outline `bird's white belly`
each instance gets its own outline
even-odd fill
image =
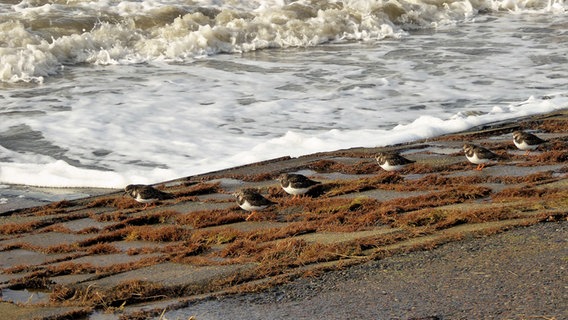
[[[297,195],[305,194],[309,189],[310,188],[294,188],[290,186],[283,188],[288,194]]]
[[[483,159],[478,158],[477,154],[475,152],[472,157],[466,155],[466,158],[472,163],[477,164],[481,164],[485,163],[490,162],[490,159],[482,158]]]
[[[390,165],[390,163],[388,161],[381,165],[380,164],[381,168],[382,168],[387,171],[396,171],[401,169],[405,166],[403,165]]]
[[[244,201],[244,203],[239,205],[243,210],[250,211],[254,211],[261,210],[267,207],[267,205],[256,206],[252,205],[247,201]]]
[[[143,203],[149,203],[153,202],[157,200],[156,198],[145,199],[140,197],[141,196],[138,196],[134,199],[138,202]]]
[[[531,145],[527,144],[524,140],[522,143],[519,143],[514,140],[513,141],[514,143],[518,149],[523,150],[534,150],[539,146],[537,145]]]

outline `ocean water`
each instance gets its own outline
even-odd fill
[[[130,183],[153,183],[286,155],[294,156],[343,148],[384,146],[464,130],[473,126],[568,108],[568,4],[561,0],[399,0],[378,1],[266,0],[150,0],[132,1],[110,0],[0,0],[0,211],[24,199],[51,200],[82,195],[75,188],[121,188]]]

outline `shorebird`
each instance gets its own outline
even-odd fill
[[[247,221],[251,219],[256,213],[256,211],[262,210],[276,203],[267,199],[255,190],[253,189],[243,189],[233,194],[237,198],[237,203],[242,209],[247,211],[251,211],[251,214],[248,215],[246,219]]]
[[[546,142],[546,141],[540,138],[533,134],[521,131],[514,131],[513,134],[513,141],[515,145],[518,149],[526,151],[524,155],[529,155],[531,151],[536,149],[540,145]]]
[[[480,171],[485,167],[486,163],[493,161],[499,158],[498,155],[485,148],[471,144],[467,143],[463,145],[463,149],[466,157],[471,163],[478,165],[476,169]]]
[[[160,200],[172,199],[173,197],[171,194],[163,192],[153,187],[148,185],[136,184],[132,184],[125,187],[125,193],[131,196],[135,200],[140,203],[146,203],[143,209],[147,209],[148,204]]]
[[[299,174],[283,173],[277,178],[286,193],[293,195],[293,199],[300,195],[307,193],[314,185],[320,184],[320,182],[312,180],[303,175]]]
[[[407,165],[415,162],[395,153],[381,153],[383,152],[377,154],[376,158],[375,158],[378,163],[380,167],[387,171],[396,171],[401,169]]]

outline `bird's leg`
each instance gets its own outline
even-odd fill
[[[147,209],[149,206],[153,208],[154,207],[155,207],[157,203],[155,202],[147,202],[143,208],[143,210]]]
[[[298,200],[302,199],[302,196],[304,195],[294,195],[292,198],[292,200]]]
[[[247,216],[245,220],[248,221],[255,215],[256,215],[256,211],[253,211],[252,213]]]
[[[305,194],[297,194],[299,195],[294,195],[291,200],[292,203],[295,203],[302,200],[303,198],[304,200]]]

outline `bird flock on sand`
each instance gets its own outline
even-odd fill
[[[255,189],[250,188],[246,188],[233,193],[240,208],[251,213],[247,216],[246,221],[250,220],[256,213],[276,203],[266,198]],[[309,192],[312,188],[320,183],[300,174],[288,173],[283,173],[278,178],[282,189],[288,194],[293,196],[293,199],[304,195]],[[144,209],[151,203],[161,200],[174,199],[173,195],[159,190],[149,185],[136,184],[132,184],[125,187],[125,194],[129,195],[138,202],[145,204]],[[468,161],[477,165],[476,170],[481,170],[489,163],[499,160],[502,157],[483,147],[468,143],[463,144],[463,151]],[[400,170],[406,166],[415,162],[396,153],[381,153],[377,154],[375,158],[379,166],[383,169],[390,172]],[[547,141],[533,134],[522,131],[515,131],[513,134],[513,141],[516,147],[522,151],[526,151],[525,156]]]

